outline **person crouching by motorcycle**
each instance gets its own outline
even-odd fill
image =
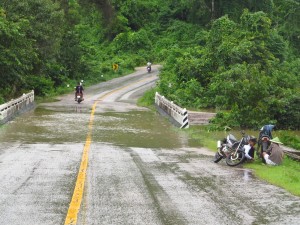
[[[265,164],[265,161],[263,157],[263,152],[267,152],[266,151],[269,147],[271,143],[270,144],[270,140],[274,137],[272,137],[272,130],[273,130],[275,126],[271,124],[267,125],[264,125],[260,130],[258,141],[258,143],[257,154],[259,158],[262,158],[262,160]]]
[[[266,152],[263,152],[263,156],[267,165],[278,165],[282,163],[284,155],[284,153],[282,149],[279,144],[283,144],[279,139],[278,137],[275,138],[270,140],[271,144],[267,150]]]
[[[251,136],[248,142],[248,145],[245,145],[244,148],[245,152],[245,156],[247,160],[252,161],[254,160],[255,149],[254,145],[255,146],[257,142],[257,139],[253,136]]]
[[[79,81],[77,85],[75,88],[75,101],[77,101],[77,96],[78,94],[82,97],[80,98],[83,98],[83,90],[84,90],[82,85]]]

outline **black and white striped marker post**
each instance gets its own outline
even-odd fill
[[[184,107],[183,112],[183,120],[181,128],[180,126],[181,129],[185,128],[189,128],[188,116],[188,112]]]

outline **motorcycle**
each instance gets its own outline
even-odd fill
[[[149,74],[151,71],[151,66],[147,66],[147,70]]]
[[[215,156],[214,162],[217,163],[222,159],[226,159],[226,164],[229,166],[236,166],[242,163],[246,160],[245,153],[244,148],[243,150],[244,145],[247,145],[250,139],[250,135],[246,135],[244,131],[241,131],[242,137],[240,140],[237,140],[235,136],[231,134],[227,135],[227,137],[222,140],[217,141],[217,148],[218,150]]]
[[[79,104],[84,100],[83,96],[84,95],[80,93],[76,93],[76,96],[75,101],[79,102],[77,103]]]

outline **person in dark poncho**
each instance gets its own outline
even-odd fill
[[[271,143],[270,141],[273,137],[272,136],[272,130],[273,130],[275,126],[270,124],[268,125],[264,125],[261,129],[259,134],[257,150],[257,153],[260,158],[262,158],[262,159],[265,164],[265,159],[263,157],[263,152],[266,152]]]

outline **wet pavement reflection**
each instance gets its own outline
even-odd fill
[[[96,93],[96,97],[79,105],[66,96],[62,101],[40,105],[34,110],[18,117],[14,120],[0,127],[0,224],[8,225],[13,224],[23,225],[42,224],[63,224],[69,207],[81,162],[83,150],[90,143],[87,173],[81,208],[78,217],[78,225],[89,224],[137,224],[180,225],[191,224],[195,225],[220,224],[300,224],[300,199],[279,188],[256,179],[249,169],[227,167],[223,159],[218,165],[212,162],[214,152],[201,147],[197,141],[189,138],[186,132],[177,128],[156,112],[132,104],[116,101],[127,94],[123,89],[120,97],[114,90],[106,101],[99,101],[90,125],[92,105],[101,95]],[[91,131],[91,139],[86,138]]]
[[[253,175],[251,171],[246,169],[244,169],[243,172],[243,180],[246,181],[251,181],[253,179]]]
[[[92,134],[94,141],[101,142],[108,142],[117,145],[121,145],[127,147],[174,148],[179,148],[183,146],[192,147],[199,145],[196,141],[189,139],[186,134],[175,127],[157,113],[152,111],[132,111],[130,112],[108,112],[95,114]],[[28,143],[45,142],[50,143],[73,142],[84,142],[88,131],[88,124],[90,116],[87,108],[75,107],[73,111],[53,111],[38,107],[37,109],[19,117],[0,128],[0,141],[13,141],[18,140]]]

